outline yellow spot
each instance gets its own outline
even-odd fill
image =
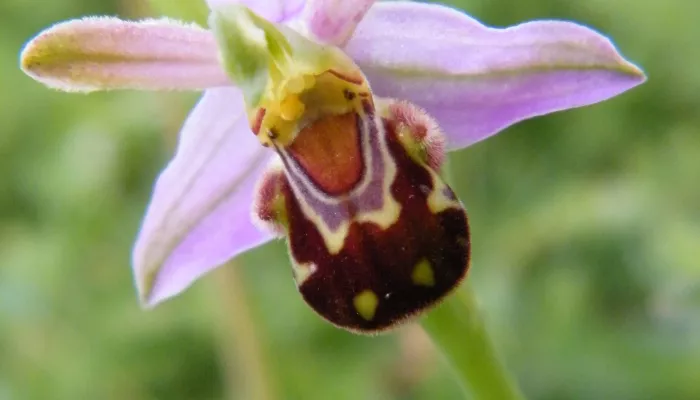
[[[362,318],[366,320],[372,320],[375,314],[378,303],[378,297],[373,291],[369,290],[364,290],[354,297],[353,302],[355,308]]]
[[[432,170],[428,169],[431,175],[434,187],[427,200],[429,209],[432,213],[437,214],[447,209],[461,209],[462,207],[461,203],[457,200],[451,199],[446,196],[445,193],[449,188],[440,177]]]
[[[297,95],[292,94],[287,96],[282,102],[279,106],[280,108],[280,116],[284,119],[288,121],[294,121],[298,119],[303,113],[305,109],[305,105],[302,103]]]
[[[432,287],[435,283],[433,270],[429,262],[425,258],[416,264],[411,277],[414,284],[419,285]]]
[[[294,262],[292,264],[295,279],[297,286],[301,286],[316,270],[316,265],[312,263],[304,263],[298,264]]]

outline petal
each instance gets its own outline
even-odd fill
[[[296,17],[303,10],[306,0],[206,0],[211,10],[220,8],[230,4],[243,4],[257,14],[266,19],[273,22],[286,22]]]
[[[31,77],[51,87],[69,91],[85,91],[126,88],[143,89],[201,89],[214,86],[230,85],[230,81],[219,64],[216,43],[210,32],[194,25],[186,25],[169,19],[149,20],[137,22],[104,17],[89,17],[84,19],[62,22],[43,31],[26,45],[21,54],[21,68]]]
[[[461,148],[483,139],[518,121],[552,112],[596,103],[621,93],[643,82],[645,78],[643,72],[622,57],[608,39],[588,28],[568,22],[558,21],[531,22],[504,29],[490,28],[455,10],[437,5],[398,2],[394,3],[379,3],[370,10],[345,48],[367,75],[376,95],[411,100],[437,119],[447,136],[449,149]]]
[[[308,0],[301,17],[301,21],[307,34],[311,37],[322,43],[337,45],[341,45],[345,44],[352,34],[359,23],[376,0]]]
[[[133,264],[136,283],[143,304],[151,306],[182,291],[202,275],[238,254],[268,241],[271,235],[256,228],[251,221],[254,187],[274,153],[260,145],[251,131],[244,115],[242,96],[235,88],[218,88],[208,90],[188,118],[182,130],[179,145],[174,158],[157,180],[152,198],[133,252]]]

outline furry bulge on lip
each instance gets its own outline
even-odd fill
[[[359,333],[374,333],[389,329],[434,305],[458,285],[467,272],[470,252],[469,231],[466,213],[452,191],[438,173],[444,154],[444,141],[437,125],[425,112],[410,103],[388,99],[373,99],[364,79],[358,80],[327,71],[316,79],[317,85],[294,96],[298,99],[326,99],[323,110],[303,104],[304,111],[294,120],[284,121],[295,126],[280,143],[277,135],[266,133],[276,128],[259,122],[261,111],[257,111],[253,130],[266,138],[279,155],[259,184],[254,210],[260,221],[277,233],[286,235],[296,283],[304,299],[315,311],[334,325]],[[267,120],[279,120],[267,110],[262,110]]]

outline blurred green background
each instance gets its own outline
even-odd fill
[[[179,127],[197,94],[120,92],[79,95],[51,91],[21,74],[17,56],[24,42],[51,23],[84,15],[107,14],[133,18],[155,13],[141,0],[65,1],[5,0],[0,7],[0,399],[246,399],[264,395],[280,399],[415,399],[460,398],[459,388],[421,330],[415,325],[378,338],[353,336],[318,319],[296,293],[282,242],[269,245],[237,260],[238,265],[220,269],[177,298],[147,313],[138,307],[129,264],[130,250],[155,177],[169,157]],[[608,102],[521,123],[497,136],[454,155],[458,192],[470,212],[474,247],[471,280],[497,346],[529,398],[538,399],[700,399],[700,95],[699,1],[694,0],[640,1],[634,0],[467,0],[454,3],[488,24],[501,26],[538,18],[574,19],[611,35],[624,55],[643,67],[650,78],[646,84]]]

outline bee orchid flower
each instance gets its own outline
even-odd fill
[[[142,304],[150,307],[181,292],[204,274],[237,255],[280,236],[286,236],[295,279],[303,298],[315,311],[335,325],[357,332],[374,332],[389,328],[436,303],[459,284],[468,270],[470,242],[465,209],[439,173],[446,152],[461,149],[486,138],[519,121],[552,112],[593,104],[617,95],[645,81],[643,72],[620,55],[610,40],[585,26],[563,21],[533,21],[506,28],[491,28],[456,10],[441,5],[406,2],[303,0],[210,0],[209,29],[168,19],[126,21],[110,17],[91,17],[59,23],[38,34],[23,49],[20,66],[31,77],[55,89],[82,92],[113,89],[204,90],[204,94],[183,125],[174,157],[158,178],[132,254],[134,276]]]

